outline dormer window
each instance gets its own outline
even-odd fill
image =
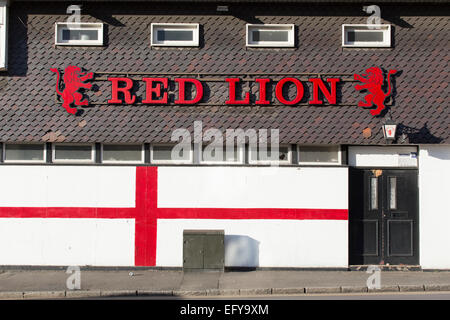
[[[99,46],[103,45],[103,23],[56,23],[55,28],[55,45],[78,46]]]
[[[342,27],[342,47],[391,47],[391,25],[357,25],[344,24]]]

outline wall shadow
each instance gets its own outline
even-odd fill
[[[225,235],[225,265],[233,267],[246,267],[255,268],[259,266],[259,246],[260,242],[250,237],[243,235]]]
[[[438,144],[442,142],[443,138],[434,135],[429,129],[426,122],[422,128],[416,128],[405,125],[402,123],[397,124],[397,134],[398,138],[403,140],[407,138],[409,143],[418,144],[424,143],[429,144]]]

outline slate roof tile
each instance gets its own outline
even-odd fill
[[[337,73],[349,75],[360,73],[372,66],[400,70],[395,79],[395,95],[389,114],[410,137],[403,143],[450,143],[448,68],[448,6],[390,5],[382,23],[392,23],[394,48],[380,49],[350,49],[341,47],[341,24],[346,23],[365,23],[367,17],[359,5],[309,5],[233,4],[233,10],[243,13],[237,16],[216,14],[215,5],[206,3],[195,6],[180,4],[122,3],[87,3],[83,8],[83,21],[91,22],[102,21],[106,24],[106,46],[99,48],[54,47],[54,23],[67,20],[66,3],[42,3],[38,6],[26,2],[12,3],[10,13],[9,68],[7,73],[0,76],[0,141],[41,141],[50,137],[64,142],[170,142],[172,132],[179,127],[193,131],[194,121],[203,120],[203,130],[214,127],[225,132],[229,128],[280,129],[280,143],[343,144],[384,144],[381,128],[383,118],[373,118],[367,109],[355,106],[364,95],[353,89],[355,82],[344,82],[340,88],[342,99],[340,106],[229,106],[222,104],[227,98],[226,82],[205,82],[211,105],[188,106],[160,105],[111,106],[94,104],[109,99],[110,91],[107,81],[94,81],[99,89],[87,93],[93,104],[77,116],[70,115],[55,100],[55,75],[49,69],[54,66],[62,70],[71,63],[92,72],[148,72],[153,74],[183,72],[218,74],[241,74],[242,79],[248,73]],[[297,47],[284,49],[245,48],[245,23],[294,23],[297,29]],[[199,23],[202,27],[200,48],[150,48],[150,22]],[[145,92],[141,84],[137,90],[139,96]],[[291,97],[295,92],[292,88],[286,92]],[[362,132],[370,127],[370,136]]]

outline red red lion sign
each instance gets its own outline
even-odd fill
[[[386,94],[382,89],[384,81],[383,73],[381,69],[377,67],[372,67],[367,69],[366,68],[366,73],[361,75],[354,74],[354,79],[364,83],[364,84],[355,86],[355,90],[361,90],[366,89],[370,92],[364,97],[364,101],[359,101],[358,106],[361,107],[372,107],[374,103],[378,108],[369,111],[374,116],[379,115],[381,111],[385,109],[384,101],[391,93],[391,85],[390,78],[391,74],[395,74],[398,70],[389,70],[387,77],[388,87],[388,91]]]
[[[56,91],[61,97],[63,101],[62,105],[68,113],[72,114],[76,114],[79,109],[70,106],[73,104],[76,106],[87,106],[89,103],[87,99],[83,99],[83,94],[77,91],[82,88],[89,89],[93,86],[89,83],[83,83],[86,81],[93,78],[93,72],[87,73],[82,72],[81,68],[74,66],[69,66],[65,69],[63,77],[64,87],[62,93],[59,89],[60,85],[60,73],[58,69],[54,68],[49,69],[53,72],[57,73]]]
[[[84,99],[83,94],[77,90],[93,88],[91,83],[84,83],[94,77],[92,72],[86,73],[76,66],[68,66],[65,70],[63,75],[64,89],[60,92],[60,71],[56,68],[50,68],[51,71],[57,73],[56,91],[61,97],[63,101],[62,105],[69,114],[77,114],[77,107],[90,105],[88,99]],[[383,91],[384,78],[383,71],[377,67],[372,67],[367,69],[365,74],[359,75],[354,73],[354,79],[363,83],[355,86],[355,90],[364,90],[368,91],[363,101],[359,101],[358,107],[372,107],[374,104],[377,108],[369,111],[373,116],[380,115],[381,111],[385,109],[384,101],[391,93],[391,75],[398,71],[390,69],[387,76],[388,92]],[[276,85],[275,97],[283,105],[295,105],[300,103],[304,95],[304,86],[300,80],[296,78],[289,77],[280,79]],[[184,105],[190,105],[195,104],[203,98],[203,85],[201,81],[193,78],[175,78],[174,82],[178,83],[178,98],[172,103]],[[143,77],[142,80],[145,84],[145,96],[140,104],[169,104],[168,96],[169,78],[151,78]],[[321,78],[311,78],[307,80],[312,83],[312,99],[307,103],[315,105],[323,104],[324,98],[331,105],[336,105],[337,85],[341,78],[327,78],[326,81],[330,87],[329,90]],[[134,79],[119,77],[109,77],[108,79],[111,83],[112,97],[107,103],[114,104],[136,104],[137,98],[132,91]],[[236,87],[240,80],[239,78],[224,78],[229,85],[229,98],[224,104],[251,105],[249,92],[245,92],[245,98],[240,100],[236,97]],[[269,105],[273,103],[266,96],[266,85],[273,80],[266,78],[256,78],[255,82],[259,83],[259,99],[253,102],[258,105]],[[296,97],[292,100],[286,99],[283,95],[283,88],[286,83],[293,83],[296,88]],[[185,91],[186,83],[194,84],[196,93],[191,99],[187,99]],[[323,98],[318,95],[321,91]],[[119,97],[120,92],[124,98]]]

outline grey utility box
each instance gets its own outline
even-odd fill
[[[187,271],[216,270],[224,271],[224,230],[183,230],[183,269]]]

